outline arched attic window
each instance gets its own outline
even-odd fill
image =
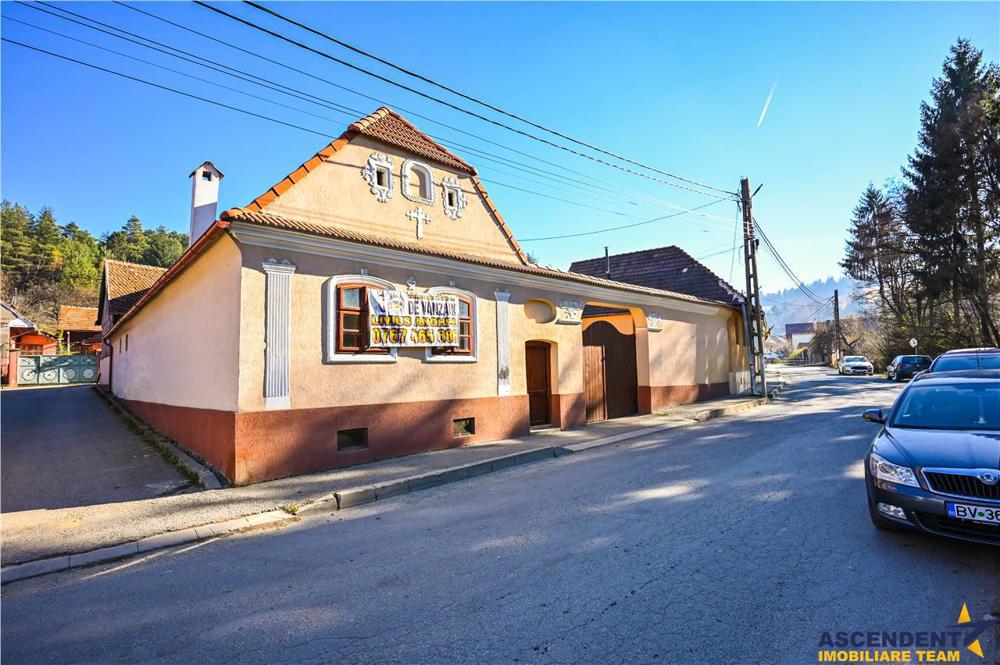
[[[412,201],[425,204],[433,204],[435,197],[433,174],[428,166],[415,160],[407,160],[402,164],[401,175],[402,189],[405,197]]]

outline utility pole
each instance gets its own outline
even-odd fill
[[[752,389],[759,382],[760,396],[767,396],[766,369],[764,355],[764,332],[762,322],[762,310],[759,287],[756,255],[758,242],[755,235],[752,213],[750,187],[748,178],[741,178],[741,206],[743,219],[747,309],[749,332],[749,345]]]
[[[841,342],[842,338],[839,307],[839,292],[835,288],[833,297],[834,303],[834,308],[835,344],[833,348],[836,350],[836,358],[838,362],[843,358]]]

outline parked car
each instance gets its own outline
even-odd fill
[[[938,372],[979,369],[1000,369],[1000,348],[990,347],[958,349],[947,351],[938,356],[927,370],[929,372]]]
[[[852,375],[856,374],[867,375],[873,375],[875,369],[869,359],[863,356],[846,356],[838,363],[838,372],[843,375]]]
[[[894,358],[888,366],[886,372],[887,379],[894,381],[898,381],[911,378],[917,373],[927,369],[931,364],[932,360],[930,356],[922,355],[899,355]]]
[[[882,425],[865,458],[865,471],[870,519],[878,529],[909,529],[970,541],[1000,545],[1000,370],[968,370],[964,371],[919,374],[905,388],[887,414],[880,409],[868,409],[863,414],[864,419]]]

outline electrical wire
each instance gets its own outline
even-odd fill
[[[638,223],[606,228],[592,231],[544,237],[519,239],[519,243],[531,242],[535,242],[595,235],[603,233],[637,227],[662,221],[717,204],[721,202],[721,200],[710,202],[694,208],[689,211],[687,210],[651,219]]]
[[[364,116],[364,112],[302,91],[239,69],[224,65],[214,66],[204,63],[199,55],[114,26],[60,7],[49,5],[44,2],[38,3],[76,17],[156,45],[152,46],[81,22],[23,2],[17,3],[55,17],[171,56],[266,88],[302,100],[354,117]],[[391,103],[352,89],[273,59],[222,41],[222,44],[272,63],[331,85],[346,91],[372,100],[384,105]],[[409,114],[497,146],[573,173],[579,172],[509,147],[428,117],[396,106]],[[217,42],[215,38],[207,34],[116,0],[116,4],[184,30]],[[682,210],[688,209],[638,192],[631,192],[659,206]],[[717,217],[710,215],[701,215],[707,218]],[[552,176],[561,177],[556,174],[547,173]],[[589,178],[586,174],[579,174]],[[608,191],[615,191],[601,187]]]
[[[329,138],[329,134],[243,109],[156,83],[107,68],[16,41],[6,37],[2,37],[3,42],[22,47],[60,59],[153,87],[240,113],[292,128]]]
[[[225,11],[200,0],[193,0],[195,4],[259,31],[366,75],[472,117],[552,147],[620,171],[648,179],[663,184],[720,200],[730,200],[734,193],[728,192],[726,197],[699,190],[631,169],[546,139],[462,107],[371,71],[248,20]]]
[[[366,57],[388,66],[400,72],[451,93],[457,96],[558,137],[581,146],[645,169],[694,185],[734,196],[737,193],[673,174],[631,159],[572,137],[505,110],[475,97],[466,94],[446,85],[357,47],[250,0],[244,0],[244,3],[254,8],[341,46]]]

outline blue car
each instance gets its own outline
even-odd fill
[[[1000,545],[1000,370],[970,370],[919,374],[903,391],[887,414],[880,409],[867,409],[863,419],[882,425],[865,458],[865,471],[870,517],[876,528],[889,530],[908,529],[975,542]]]

